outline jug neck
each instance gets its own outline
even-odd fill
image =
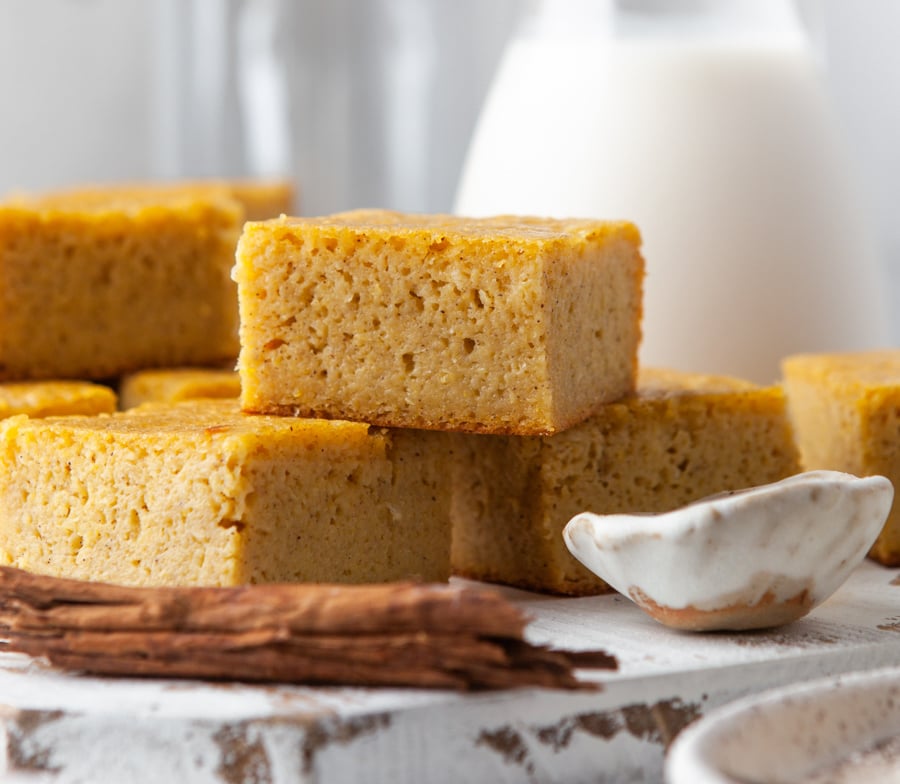
[[[801,42],[806,39],[806,32],[794,0],[533,0],[526,12],[520,35],[606,36],[616,38],[661,38],[687,40],[702,39],[768,41],[778,40]]]

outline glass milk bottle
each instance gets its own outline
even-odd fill
[[[473,137],[457,195],[456,212],[468,215],[508,213],[631,219],[642,229],[647,266],[642,363],[694,371],[728,373],[765,383],[778,379],[780,358],[793,352],[862,349],[883,344],[887,335],[886,302],[872,236],[855,196],[843,148],[820,79],[817,59],[793,5],[786,0],[551,0],[537,5],[507,49]]]

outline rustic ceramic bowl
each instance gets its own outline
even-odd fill
[[[666,758],[666,779],[669,784],[883,784],[900,780],[900,669],[891,668],[818,680],[750,697],[714,710],[683,731],[676,739]]]
[[[581,563],[662,623],[675,628],[693,630],[737,630],[772,627],[797,620],[831,595],[860,563],[880,532],[891,506],[894,488],[885,477],[860,478],[839,472],[812,471],[759,487],[713,496],[668,513],[653,515],[598,515],[584,512],[570,520],[563,533],[567,547]]]

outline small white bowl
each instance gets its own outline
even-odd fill
[[[892,668],[823,679],[759,694],[716,709],[680,733],[669,750],[665,767],[667,784],[764,784],[883,784],[900,781],[900,669]]]
[[[567,525],[563,534],[568,549],[580,562],[659,621],[674,628],[693,630],[740,630],[778,626],[800,618],[831,595],[864,558],[884,524],[893,500],[893,487],[888,479],[878,476],[864,478],[833,471],[811,471],[765,486],[712,496],[672,512],[653,515],[577,515]]]

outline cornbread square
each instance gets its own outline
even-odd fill
[[[561,532],[574,515],[586,511],[602,514],[669,511],[710,494],[772,482],[800,471],[783,391],[778,387],[757,387],[741,380],[642,368],[636,394],[604,408],[583,423],[553,436],[520,438],[486,435],[456,435],[459,458],[454,478],[452,563],[454,571],[463,576],[555,593],[581,595],[605,592],[609,587],[569,555]]]
[[[239,242],[235,270],[241,312],[241,400],[244,411],[359,420],[389,426],[537,435],[562,430],[592,414],[603,403],[633,390],[639,341],[644,267],[637,228],[627,223],[509,217],[468,219],[439,215],[409,215],[372,209],[313,219],[286,218],[246,224]]]
[[[172,368],[141,371],[121,378],[119,385],[119,403],[123,410],[133,408],[146,402],[170,403],[201,398],[238,398],[240,393],[240,380],[236,371],[232,370],[205,368]]]
[[[279,581],[373,582],[415,577],[434,582],[448,579],[450,537],[446,434],[371,428],[361,423],[241,415],[236,400],[202,400],[169,405],[151,403],[129,412],[93,417],[32,418],[13,417],[0,422],[0,562],[43,574],[135,585],[230,585]]]
[[[834,469],[861,476],[884,475],[900,489],[900,349],[851,353],[794,355],[781,362],[790,412],[795,428],[804,466],[809,469]],[[871,558],[885,565],[900,566],[900,506],[895,502],[881,533],[869,553]]]
[[[236,358],[238,349],[236,289],[229,276],[242,217],[241,207],[234,200],[203,196],[97,192],[19,201],[0,206],[0,380],[59,379],[108,379],[140,368],[185,365],[221,365]]]
[[[88,382],[70,381],[46,381],[44,382],[16,382],[0,383],[0,418],[23,414],[33,417],[42,417],[58,415],[92,415],[104,413],[110,413],[117,408],[117,396],[109,387]]]

